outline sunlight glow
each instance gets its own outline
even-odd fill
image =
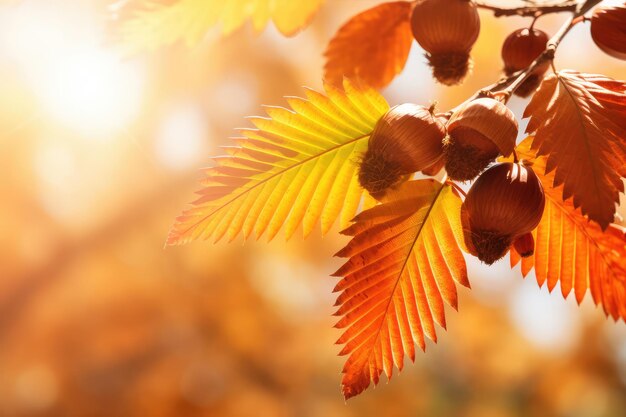
[[[165,117],[156,136],[155,145],[156,156],[163,165],[173,170],[187,169],[199,160],[205,148],[209,134],[209,127],[201,109],[189,103],[180,103],[173,107]]]
[[[545,286],[538,291],[536,278],[532,275],[522,281],[513,297],[510,310],[513,321],[524,336],[532,343],[539,348],[554,352],[566,351],[576,345],[577,340],[580,336],[580,320],[575,319],[578,313],[575,303],[572,299],[564,300],[561,295],[558,286],[551,295]]]
[[[135,118],[140,108],[144,84],[144,69],[135,63],[123,61],[114,51],[108,51],[103,42],[102,22],[96,20],[94,11],[87,6],[78,4],[70,11],[54,2],[25,1],[4,13],[0,22],[0,36],[2,40],[2,48],[23,74],[25,80],[41,103],[43,110],[55,121],[87,137],[94,138],[107,137],[121,129]]]
[[[109,134],[122,128],[134,119],[139,108],[141,95],[141,75],[134,68],[122,65],[113,54],[95,50],[69,56],[51,67],[45,79],[41,79],[37,89],[37,93],[48,112],[60,122],[79,131],[84,134],[97,136]]]

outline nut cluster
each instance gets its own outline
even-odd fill
[[[545,203],[544,193],[540,181],[530,166],[524,163],[498,163],[479,174],[500,155],[508,155],[513,152],[517,131],[517,123],[510,110],[500,102],[489,98],[481,98],[464,104],[455,111],[447,125],[433,113],[433,109],[413,104],[405,104],[392,108],[378,122],[369,140],[369,146],[359,166],[359,182],[373,196],[380,199],[389,190],[419,170],[431,175],[440,170],[443,164],[450,178],[466,180],[478,176],[468,193],[462,208],[465,242],[469,251],[485,263],[490,264],[503,257],[513,244],[521,256],[530,256],[535,248],[532,233],[541,219]]]
[[[446,126],[443,119],[436,117],[433,113],[433,109],[413,104],[405,104],[392,108],[378,122],[369,140],[369,146],[360,163],[359,176],[360,184],[373,196],[379,198],[390,188],[402,181],[405,176],[421,171],[428,175],[436,175],[444,166],[450,179],[463,181],[473,179],[500,155],[509,156],[513,151],[518,130],[518,124],[512,112],[502,102],[489,98],[480,98],[467,102],[456,109]]]
[[[404,104],[393,108],[379,120],[369,140],[369,146],[360,163],[358,178],[361,185],[374,197],[381,198],[388,191],[417,172],[436,176],[443,168],[452,181],[474,181],[463,203],[461,213],[465,241],[468,251],[489,265],[502,258],[512,246],[523,257],[531,256],[535,250],[533,232],[543,217],[545,197],[541,182],[529,164],[524,162],[495,163],[497,157],[513,155],[518,134],[518,123],[512,111],[496,97],[509,97],[512,92],[524,98],[536,91],[550,66],[548,51],[549,35],[533,26],[516,30],[505,39],[501,52],[504,72],[510,85],[510,91],[494,89],[478,98],[469,100],[444,115],[437,116],[432,108],[411,104]],[[448,86],[461,83],[471,68],[471,52],[480,32],[480,21],[476,4],[470,0],[416,0],[411,17],[412,35],[425,51],[435,79]],[[626,59],[626,3],[624,6],[596,8],[591,19],[591,33],[594,41],[605,52],[617,58]],[[511,85],[509,81],[519,74],[524,77]]]

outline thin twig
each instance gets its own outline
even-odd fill
[[[493,11],[496,17],[512,16],[533,17],[554,13],[571,12],[575,12],[578,8],[581,1],[564,1],[560,4],[539,6],[541,5],[534,5],[518,8],[505,8],[483,3],[480,1],[476,1],[476,5],[480,8],[487,10]]]
[[[554,36],[550,39],[544,52],[528,67],[520,73],[510,85],[504,90],[497,92],[504,97],[505,104],[512,95],[524,82],[524,81],[534,73],[535,69],[548,62],[552,64],[555,56],[556,51],[561,42],[575,25],[583,21],[582,16],[603,0],[587,0],[586,2],[578,4],[577,8]]]
[[[532,63],[527,68],[517,72],[508,77],[502,79],[497,82],[478,91],[470,100],[481,97],[500,97],[505,104],[517,89],[521,86],[526,79],[531,76],[536,68],[548,62],[552,64],[555,56],[556,50],[561,42],[573,27],[578,23],[584,21],[583,16],[590,10],[603,0],[588,0],[583,3],[579,1],[560,11],[568,11],[572,13],[571,17],[567,20],[556,34],[550,39],[544,52]],[[535,13],[533,16],[537,17],[538,9],[542,9],[541,6],[533,6]],[[542,6],[546,9],[552,10],[555,6]],[[526,8],[521,9],[515,9],[525,13]],[[565,5],[560,5],[561,8],[565,8]],[[545,10],[539,10],[543,13]],[[477,4],[481,7],[480,3]]]

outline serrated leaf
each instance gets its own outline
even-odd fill
[[[325,80],[332,82],[340,82],[344,76],[361,79],[376,88],[382,88],[391,82],[395,76],[402,71],[408,58],[413,39],[410,26],[410,15],[412,8],[412,3],[404,1],[397,1],[382,4],[367,10],[353,17],[339,30],[329,44],[325,53],[327,60],[325,67]]]
[[[530,117],[527,133],[535,133],[532,148],[538,150],[538,155],[547,155],[547,173],[554,171],[554,187],[563,184],[563,199],[573,198],[574,207],[580,207],[583,213],[596,222],[604,229],[613,221],[620,192],[625,192],[621,177],[626,176],[626,84],[600,75],[579,73],[574,71],[561,71],[546,77],[524,113],[524,117]]]
[[[536,157],[530,146],[530,138],[520,144],[516,151],[519,157],[534,162],[533,168],[543,183],[546,199],[546,206],[542,220],[534,233],[536,245],[534,256],[522,259],[522,271],[525,277],[533,267],[540,286],[547,285],[551,292],[560,281],[562,295],[566,297],[573,291],[578,304],[582,301],[586,293],[590,291],[595,304],[601,304],[605,312],[616,320],[621,318],[626,321],[626,231],[619,226],[611,225],[603,232],[598,225],[587,220],[570,200],[563,201],[561,187],[553,187],[554,173],[545,174],[546,164],[546,157]],[[511,266],[520,262],[520,255],[511,250]]]
[[[238,29],[248,21],[252,22],[254,28],[258,33],[272,20],[279,31],[286,36],[293,36],[308,24],[325,0],[309,0],[302,2],[290,0],[127,0],[120,2],[113,8],[118,21],[116,25],[116,35],[131,50],[150,49],[180,41],[190,44],[194,44],[201,40],[210,29],[219,24],[224,35],[229,34]]]
[[[301,223],[306,237],[320,221],[323,234],[327,232],[339,216],[343,227],[349,223],[361,203],[364,193],[357,180],[358,160],[366,150],[369,137],[377,121],[390,108],[384,98],[374,90],[346,81],[343,90],[326,85],[327,96],[308,89],[305,98],[287,98],[292,110],[276,107],[267,107],[268,118],[250,118],[256,129],[241,129],[242,137],[235,139],[237,147],[227,148],[229,155],[216,159],[217,166],[208,169],[199,194],[200,198],[178,218],[167,240],[167,244],[181,244],[197,239],[213,238],[217,241],[226,235],[232,241],[241,231],[246,239],[254,234],[257,238],[266,233],[271,240],[284,224],[287,238],[291,237]],[[365,205],[371,204],[372,198],[366,195]]]
[[[433,180],[419,180],[405,183],[385,196],[383,203],[358,215],[354,224],[342,233],[354,237],[337,256],[350,258],[334,275],[343,277],[334,290],[342,292],[337,300],[338,310],[335,314],[342,317],[335,327],[347,328],[337,343],[344,345],[341,355],[349,355],[344,367],[342,380],[343,394],[347,398],[357,395],[367,388],[372,381],[377,384],[383,370],[390,379],[394,365],[401,371],[405,354],[414,361],[416,344],[425,350],[425,335],[436,342],[435,323],[445,328],[444,303],[457,309],[457,292],[455,282],[469,287],[464,259],[460,247],[462,232],[460,216],[461,200],[451,187]]]

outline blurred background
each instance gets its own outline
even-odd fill
[[[448,330],[399,375],[345,404],[340,393],[339,331],[332,328],[335,279],[328,277],[342,262],[331,255],[347,242],[336,233],[301,240],[211,245],[205,242],[163,249],[165,238],[175,216],[192,200],[199,171],[239,127],[247,127],[246,115],[262,114],[261,104],[284,105],[284,95],[300,95],[304,85],[320,89],[324,46],[343,21],[378,1],[328,0],[309,28],[293,39],[285,39],[271,26],[258,36],[248,26],[223,39],[213,30],[195,48],[176,46],[124,57],[106,35],[108,2],[103,0],[24,0],[0,7],[0,416],[129,416],[232,416],[311,417],[315,416],[618,417],[626,416],[626,324],[612,322],[587,298],[579,309],[574,301],[538,288],[533,276],[522,279],[518,268],[510,270],[507,258],[489,269],[469,260],[472,289],[460,291],[460,312],[448,311]],[[475,72],[462,87],[439,87],[430,78],[422,53],[415,44],[405,71],[384,93],[391,104],[437,102],[444,111],[499,78],[501,42],[508,33],[529,23],[521,19],[496,19],[484,12],[481,37],[474,51]],[[580,24],[558,50],[557,65],[626,79],[626,64],[601,55],[588,38],[588,28]],[[564,16],[540,19],[539,27],[553,34]],[[515,98],[510,106],[520,115],[526,102]]]

